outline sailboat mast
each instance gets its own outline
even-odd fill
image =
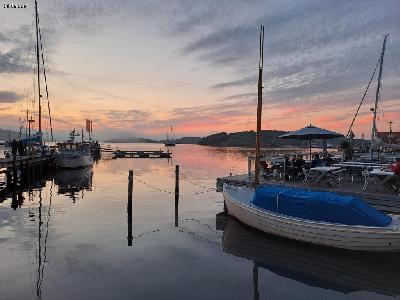
[[[35,0],[35,7],[36,27],[36,47],[37,67],[37,74],[38,94],[38,111],[39,125],[38,123],[39,129],[39,133],[42,133],[41,114],[41,100],[40,81],[40,68],[39,49],[39,36],[38,25],[39,27],[38,21],[38,17],[37,0]]]
[[[384,38],[380,59],[380,63],[379,67],[378,80],[376,92],[376,96],[375,101],[373,115],[373,123],[371,137],[371,146],[370,150],[371,154],[371,158],[372,158],[373,152],[373,143],[375,140],[377,136],[377,128],[376,124],[377,110],[378,103],[380,95],[381,82],[383,67],[383,63],[384,57],[387,38],[389,36],[388,34],[384,36]]]
[[[265,26],[261,25],[260,36],[260,51],[259,66],[258,87],[258,91],[257,114],[257,120],[256,143],[256,150],[255,173],[255,180],[254,182],[256,186],[259,184],[260,164],[261,137],[261,128],[262,106],[262,91],[263,85],[262,87],[263,64],[263,56],[264,34],[264,27]]]
[[[26,100],[27,98],[26,114],[26,125],[30,124],[29,123],[29,103],[28,90],[27,92],[27,96]],[[25,126],[25,138],[28,138],[28,126]]]

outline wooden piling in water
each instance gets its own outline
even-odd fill
[[[132,239],[133,241],[132,232],[132,204],[133,184],[133,170],[129,170],[128,183],[128,202],[127,206],[128,222],[128,238],[127,236],[128,242],[128,246],[132,246]]]
[[[175,227],[178,227],[179,223],[178,221],[179,213],[178,214],[179,206],[179,165],[176,165],[175,170]]]

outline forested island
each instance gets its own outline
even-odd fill
[[[255,147],[256,135],[255,131],[243,131],[241,132],[229,133],[223,132],[210,135],[203,138],[197,144],[210,146],[231,147]],[[261,147],[309,147],[309,140],[283,139],[277,137],[286,133],[286,131],[272,130],[263,130],[261,133]],[[344,138],[338,138],[327,141],[329,145],[338,146],[343,139]],[[314,146],[322,146],[322,140],[316,140],[312,142]]]
[[[256,131],[243,131],[241,132],[228,133],[224,132],[218,133],[207,136],[201,139],[198,144],[203,145],[213,146],[230,147],[255,147],[256,135]],[[277,137],[286,133],[285,131],[273,130],[263,130],[261,133],[261,147],[271,147],[302,146],[307,146],[308,142],[307,141],[293,140],[284,140]]]

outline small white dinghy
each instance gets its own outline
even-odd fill
[[[256,192],[254,188],[233,186],[225,184],[223,188],[224,201],[229,214],[235,217],[244,224],[268,233],[295,240],[328,246],[355,250],[389,252],[400,251],[400,220],[398,216],[388,216],[378,211],[357,198],[324,192],[315,192],[281,186],[281,190],[276,190],[268,191],[267,195],[260,195],[266,199],[261,199],[257,189],[258,200],[255,196]],[[303,213],[310,218],[298,217]],[[344,222],[331,222],[336,218]],[[372,225],[358,225],[363,223]]]

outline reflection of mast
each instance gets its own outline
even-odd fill
[[[39,190],[39,216],[38,235],[38,266],[37,273],[36,292],[38,297],[41,297],[41,270],[42,262],[41,239],[41,235],[42,215],[42,200],[41,187]]]
[[[42,217],[41,212],[42,206],[42,202],[41,189],[40,187],[39,194],[39,199],[40,203],[39,208],[39,233],[38,237],[39,241],[39,248],[38,246],[39,254],[38,274],[37,283],[37,296],[41,297],[41,286],[43,281],[44,275],[44,263],[47,262],[47,243],[49,228],[49,224],[51,216],[52,194],[53,182],[51,182],[49,200],[49,206],[47,211],[48,219],[47,217],[46,228],[46,233],[44,239],[43,265],[41,259],[42,258],[41,253],[41,226],[42,222],[41,221]]]
[[[254,261],[253,262],[253,293],[253,298],[254,300],[258,300],[259,298],[258,278],[258,263]]]
[[[128,181],[129,179],[128,188],[128,202],[127,206],[128,222],[128,238],[127,236],[128,242],[128,246],[132,246],[132,239],[133,241],[132,232],[132,203],[133,183],[133,170],[130,170],[129,172]]]

